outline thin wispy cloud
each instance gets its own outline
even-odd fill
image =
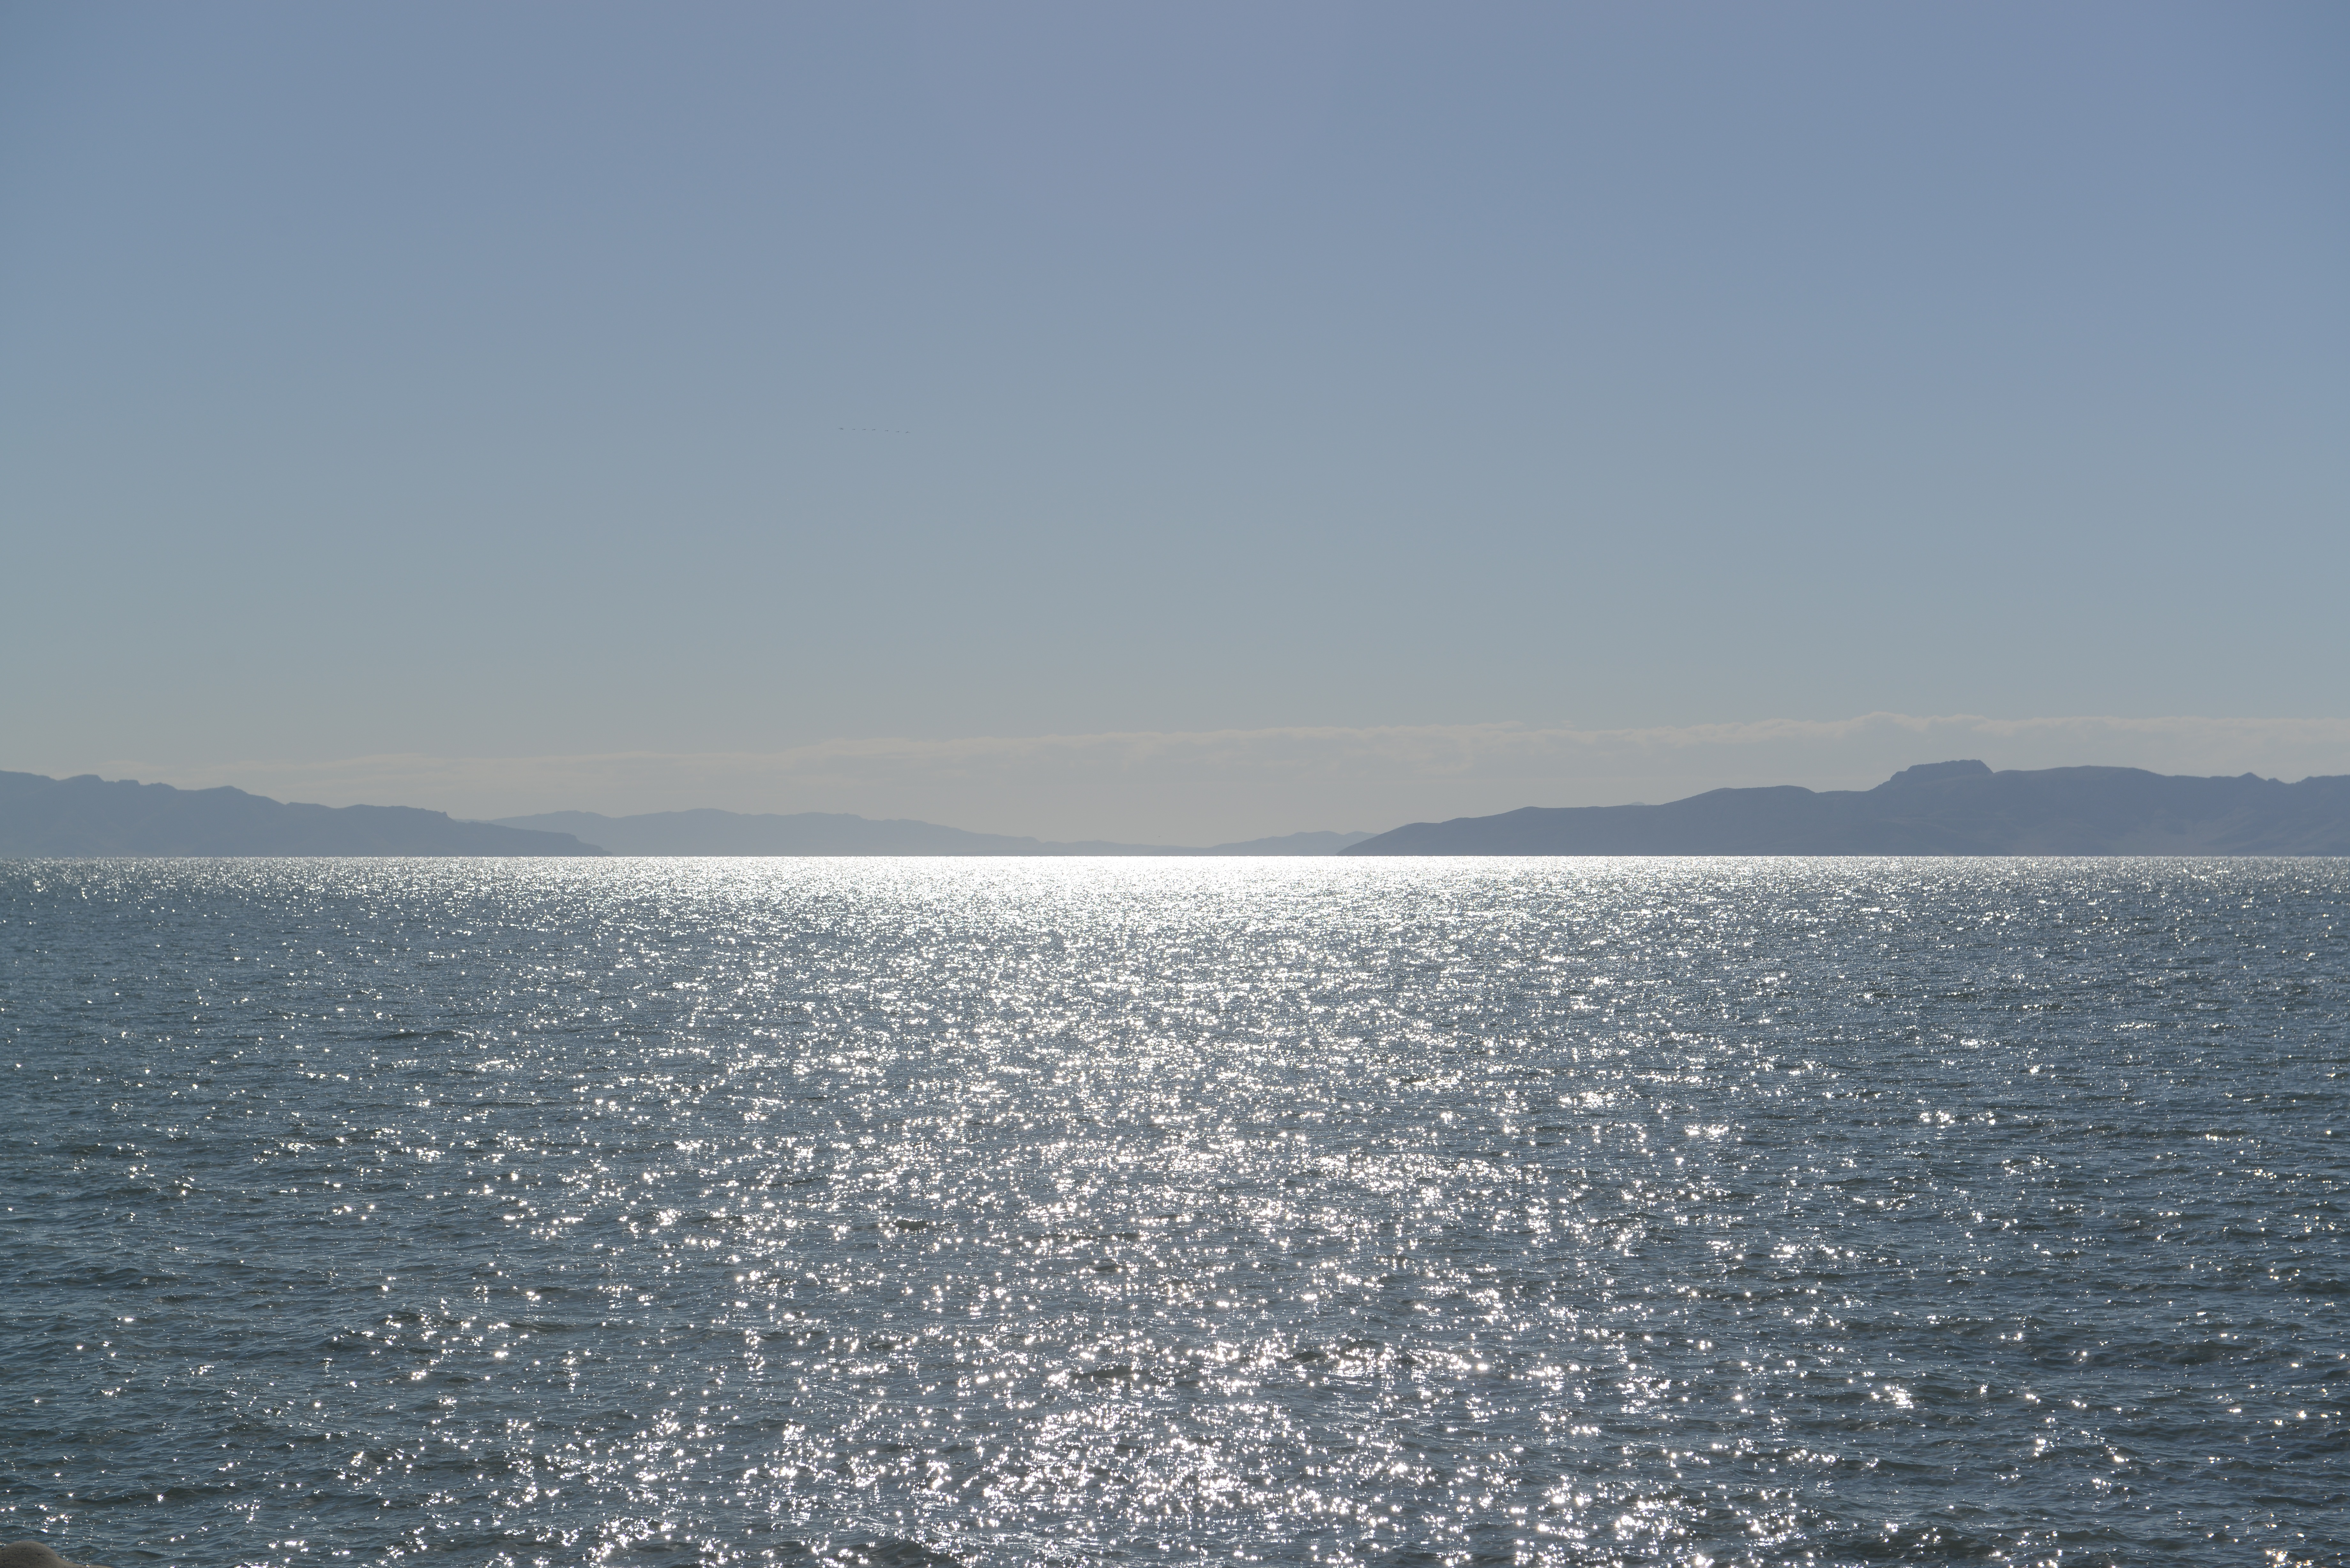
[[[1206,843],[1318,827],[1371,829],[1519,807],[1668,800],[1717,787],[1794,784],[1814,788],[1866,788],[1913,763],[1976,756],[2001,769],[2101,763],[2169,773],[2295,777],[2350,772],[2350,719],[2070,716],[2012,718],[1877,713],[1836,720],[1769,719],[1732,723],[1609,730],[1493,723],[832,740],[773,752],[621,753],[527,756],[372,755],[322,761],[259,760],[193,768],[127,758],[70,768],[193,786],[229,784],[285,799],[424,805],[481,818],[569,808],[616,815],[701,806],[743,811],[837,811],[1050,837]]]

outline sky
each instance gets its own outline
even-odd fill
[[[1941,754],[2287,776],[2350,771],[2342,593],[2350,556],[2350,12],[2335,5],[0,5],[0,766],[499,815],[560,809],[843,810],[1050,836],[1191,843],[1775,782],[1851,788]]]

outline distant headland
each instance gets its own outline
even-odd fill
[[[165,784],[0,772],[0,857],[520,857],[619,855],[669,857],[878,856],[1327,856],[1370,836],[1365,833],[1307,832],[1201,848],[1097,841],[1061,842],[972,832],[905,818],[878,821],[843,814],[749,815],[703,809],[615,817],[577,811],[477,823],[413,807],[294,805],[228,787],[191,791]]]
[[[566,834],[529,831],[452,818],[443,813],[407,807],[362,805],[340,807],[284,803],[228,787],[196,790],[82,775],[61,780],[31,774],[0,772],[0,857],[525,857],[596,855],[602,852]]]
[[[1816,792],[1795,786],[1721,789],[1663,805],[1523,809],[1494,815],[1409,825],[1352,846],[1347,855],[1726,856],[2350,856],[2350,776],[2314,777],[2289,784],[2251,774],[2229,778],[2173,777],[2132,768],[2083,767],[1995,772],[1978,760],[1916,765],[1868,791]]]

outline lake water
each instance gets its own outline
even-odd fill
[[[1037,860],[17,862],[0,866],[0,1035],[9,1158],[0,1164],[0,1531],[109,1564],[466,1563],[2341,1563],[2350,1544],[2350,861],[1253,861]]]

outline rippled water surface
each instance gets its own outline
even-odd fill
[[[109,1564],[739,1563],[2340,1563],[2349,1547],[2350,863],[2333,861],[22,861],[0,866],[0,1023],[9,1158],[0,1164],[0,1540],[32,1535]]]

